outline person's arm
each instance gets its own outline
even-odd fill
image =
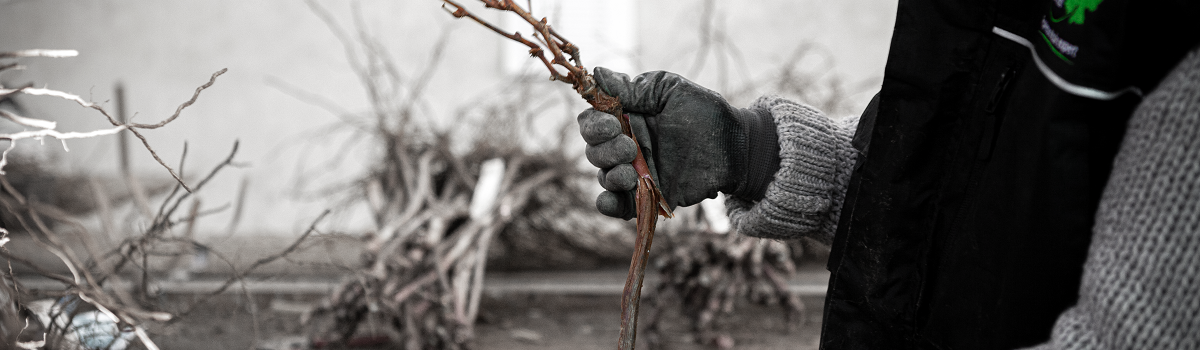
[[[731,219],[738,232],[752,236],[781,239],[809,237],[826,243],[830,242],[857,152],[851,144],[857,120],[833,121],[816,109],[778,97],[762,97],[749,108],[734,108],[718,94],[672,73],[652,71],[633,78],[598,67],[595,74],[598,85],[606,92],[620,99],[657,183],[671,206],[688,206],[716,196],[717,192],[725,193]],[[620,133],[619,124],[615,116],[589,109],[579,115],[580,131],[587,144],[587,159],[600,169],[597,180],[607,190],[597,198],[597,207],[603,214],[627,219],[633,217],[631,189],[636,185],[636,175],[629,164],[635,155],[633,141]]]
[[[758,99],[751,107],[769,110],[775,122],[780,146],[780,165],[772,181],[768,184],[764,199],[756,201],[734,195],[726,196],[726,204],[731,221],[738,232],[751,236],[780,239],[811,238],[828,245],[832,240],[851,174],[858,152],[851,144],[859,118],[855,117],[838,120],[832,120],[814,108],[776,96],[765,96]]]
[[[1089,254],[1084,270],[1078,303],[1060,315],[1049,341],[1032,349],[1200,349],[1200,50],[1193,50],[1139,106],[1131,119],[1098,210]]]

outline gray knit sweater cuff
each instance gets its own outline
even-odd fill
[[[758,99],[751,107],[769,110],[776,124],[780,148],[780,168],[767,188],[765,198],[760,201],[751,201],[734,196],[726,196],[728,215],[738,232],[751,236],[776,239],[790,239],[808,237],[826,244],[831,242],[857,153],[851,143],[859,117],[832,120],[814,108],[776,96],[765,96]]]

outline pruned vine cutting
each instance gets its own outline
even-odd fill
[[[485,7],[513,13],[520,17],[532,27],[532,37],[539,42],[528,40],[518,32],[510,33],[480,18],[453,0],[442,0],[453,9],[446,8],[451,15],[460,18],[468,18],[507,38],[528,46],[530,55],[542,62],[550,73],[550,79],[571,84],[575,91],[597,110],[617,116],[621,123],[623,134],[633,139],[636,147],[638,141],[629,124],[628,117],[624,114],[619,100],[600,89],[579,58],[579,48],[553,30],[545,17],[539,19],[511,0],[480,0]],[[655,183],[643,154],[638,146],[633,166],[639,177],[636,193],[637,238],[629,272],[622,296],[621,328],[618,345],[619,349],[634,349],[639,300],[658,215],[672,217],[671,209]],[[551,58],[547,58],[546,51],[551,53]],[[560,69],[566,70],[565,75]]]

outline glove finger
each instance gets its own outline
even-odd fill
[[[637,187],[637,174],[631,164],[620,164],[610,169],[601,169],[598,174],[598,179],[600,183],[606,190],[613,191],[629,191]]]
[[[657,96],[641,96],[635,82],[631,81],[628,75],[610,70],[602,67],[595,67],[593,71],[593,76],[598,86],[607,94],[618,98],[627,113],[632,111],[641,112],[648,112],[652,114],[657,114],[658,110],[650,111],[646,111],[630,107],[643,104],[634,100],[646,99],[657,100]],[[647,95],[654,94],[652,88]]]
[[[619,192],[604,191],[596,198],[596,207],[603,215],[629,220],[636,216],[634,209],[633,196],[631,192]]]
[[[581,113],[577,118],[579,125],[581,135],[587,144],[594,145],[606,142],[622,134],[620,122],[615,116],[589,108]]]
[[[676,74],[663,71],[647,72],[639,75],[631,80],[628,75],[612,71],[602,67],[595,67],[593,76],[599,87],[608,94],[618,98],[625,112],[636,112],[651,115],[658,115],[667,104],[667,100],[678,86],[682,86],[686,88],[699,87]]]
[[[621,135],[606,142],[596,145],[587,145],[585,152],[586,158],[595,166],[603,169],[613,167],[617,165],[631,163],[636,157],[637,149],[632,139],[623,135]]]

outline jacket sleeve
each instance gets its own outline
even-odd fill
[[[1060,315],[1054,327],[1050,341],[1033,349],[1200,349],[1200,51],[1193,50],[1139,106],[1132,116],[1100,204],[1077,304]]]
[[[767,187],[765,198],[759,201],[751,201],[735,196],[726,196],[727,210],[733,226],[741,233],[751,236],[777,239],[812,238],[826,244],[831,242],[857,153],[851,143],[858,121],[857,117],[833,120],[814,108],[776,96],[765,96],[758,99],[751,107],[769,110],[776,124],[780,149],[780,167]]]

